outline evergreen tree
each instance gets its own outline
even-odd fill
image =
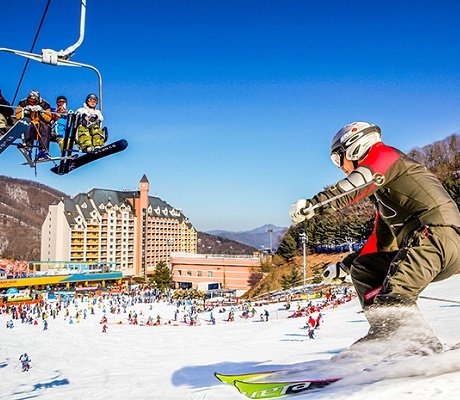
[[[288,275],[283,274],[279,282],[281,285],[283,290],[286,290],[299,285],[301,281],[301,276],[298,271],[296,267],[292,267],[290,274]]]
[[[443,184],[443,185],[449,194],[457,204],[458,207],[460,204],[460,179],[454,175],[453,175],[448,178],[447,178]]]
[[[286,260],[287,260],[295,256],[297,252],[297,243],[294,236],[294,230],[291,226],[284,236],[283,239],[279,245],[277,250],[277,254],[281,256]]]
[[[162,290],[173,288],[173,281],[171,272],[165,261],[161,261],[157,263],[156,268],[153,274],[152,279],[156,284],[159,289]]]

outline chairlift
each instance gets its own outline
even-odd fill
[[[86,0],[81,0],[80,29],[80,35],[76,43],[63,50],[57,51],[50,49],[42,49],[41,55],[13,49],[5,48],[0,48],[0,51],[10,52],[11,53],[46,64],[54,66],[60,66],[81,67],[93,70],[98,75],[99,91],[99,107],[102,113],[103,106],[102,97],[102,76],[98,69],[91,65],[72,61],[70,61],[70,57],[74,55],[78,47],[83,43],[85,31],[86,11]]]
[[[79,156],[72,153],[76,152],[73,148],[75,140],[75,134],[79,119],[74,113],[68,113],[68,122],[64,139],[65,146],[61,151],[61,157],[46,159],[44,161],[60,162],[50,170],[59,175],[64,175],[75,169],[112,154],[125,150],[129,143],[123,139],[117,141],[106,145],[93,152]],[[75,53],[77,48],[81,45],[84,39],[86,14],[86,0],[81,0],[80,29],[80,35],[76,43],[64,50],[56,51],[52,49],[42,49],[41,55],[13,49],[5,48],[0,48],[0,51],[8,52],[53,66],[66,66],[87,68],[93,70],[98,75],[99,91],[99,96],[98,100],[99,110],[103,112],[102,91],[102,76],[98,69],[91,65],[72,61],[69,60]],[[23,116],[0,140],[0,154],[26,131],[30,124],[30,120]],[[16,145],[26,159],[28,165],[35,169],[38,161],[33,161],[21,144]],[[103,130],[106,142],[108,135],[106,126]]]

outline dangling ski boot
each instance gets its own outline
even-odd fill
[[[42,161],[47,160],[51,158],[49,153],[45,150],[40,150],[37,155],[36,161]]]

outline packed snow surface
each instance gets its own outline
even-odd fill
[[[14,320],[14,329],[5,328],[12,315],[0,314],[0,399],[64,399],[68,400],[105,399],[147,399],[228,400],[245,398],[233,386],[222,384],[212,375],[216,371],[223,373],[243,373],[262,370],[291,369],[304,371],[296,373],[296,378],[308,378],[324,366],[326,360],[338,353],[367,332],[368,324],[361,312],[359,301],[355,299],[335,308],[322,309],[323,320],[314,340],[309,338],[305,329],[306,317],[289,318],[299,305],[292,301],[290,310],[285,310],[284,303],[256,306],[256,315],[251,318],[243,319],[241,310],[235,309],[235,321],[227,322],[229,306],[224,313],[219,313],[219,308],[213,309],[216,325],[208,323],[210,311],[198,314],[199,325],[191,326],[181,323],[184,311],[181,306],[178,321],[174,321],[175,305],[162,302],[147,304],[136,303],[124,312],[114,314],[100,302],[94,313],[70,324],[63,311],[54,319],[50,316],[48,329],[43,331],[43,322],[40,318],[37,325]],[[292,397],[298,399],[387,399],[398,396],[398,400],[411,399],[457,398],[460,388],[460,352],[454,350],[443,354],[425,357],[414,357],[395,363],[373,366],[367,371],[357,370],[354,364],[341,363],[330,372],[346,378],[320,391],[307,392]],[[430,285],[421,295],[432,299],[419,299],[419,306],[444,345],[452,346],[460,342],[460,274],[447,280]],[[18,357],[25,352],[32,358],[31,369],[22,373]],[[137,313],[139,325],[128,324],[129,311]],[[155,322],[159,314],[162,324],[158,326],[144,325],[150,315]],[[266,308],[269,312],[269,321],[260,321],[260,315]],[[104,309],[108,318],[106,334],[102,332]],[[78,310],[83,311],[89,302],[77,302]],[[69,306],[70,317],[76,313],[75,304]]]

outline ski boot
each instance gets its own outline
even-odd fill
[[[49,153],[45,150],[40,150],[37,155],[36,161],[42,161],[47,160],[51,158]]]

